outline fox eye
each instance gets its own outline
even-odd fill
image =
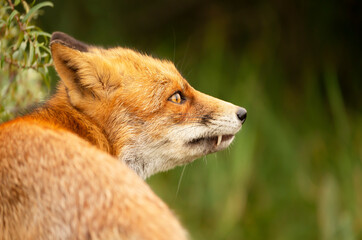
[[[169,99],[169,101],[173,102],[174,103],[181,104],[184,100],[180,92],[177,92],[173,94]]]

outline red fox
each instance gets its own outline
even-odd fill
[[[0,239],[187,239],[187,234],[175,216],[163,202],[154,194],[143,180],[155,173],[188,163],[201,156],[227,148],[246,119],[245,109],[204,94],[193,89],[170,62],[153,58],[125,48],[115,48],[105,49],[85,44],[63,33],[54,32],[50,44],[55,67],[61,79],[52,98],[30,114],[0,125]]]

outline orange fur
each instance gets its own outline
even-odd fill
[[[192,88],[169,61],[155,59],[128,49],[120,48],[104,49],[86,45],[62,33],[53,33],[51,49],[56,69],[62,81],[58,85],[56,94],[41,107],[28,115],[0,125],[0,239],[186,239],[186,233],[168,208],[134,172],[144,178],[160,171],[164,171],[189,162],[203,155],[224,149],[229,145],[245,120],[246,110],[199,92]],[[176,96],[181,102],[173,102],[172,96]]]
[[[1,181],[0,196],[0,239],[106,239],[186,239],[186,234],[166,205],[156,196],[152,192],[147,185],[121,162],[116,160],[70,132],[41,121],[29,119],[20,119],[0,127],[0,177]]]

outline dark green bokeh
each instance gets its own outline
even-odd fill
[[[172,60],[184,76],[196,89],[246,108],[249,112],[246,124],[230,149],[169,172],[159,174],[148,180],[153,189],[172,208],[195,239],[362,239],[362,113],[362,64],[361,1],[356,0],[342,1],[282,1],[278,0],[236,1],[121,1],[59,0],[54,2],[54,8],[46,10],[38,23],[46,32],[63,31],[85,42],[105,46],[127,46],[155,56]]]

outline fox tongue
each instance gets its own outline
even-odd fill
[[[222,135],[220,135],[217,137],[217,141],[216,146],[219,146],[222,140]]]

